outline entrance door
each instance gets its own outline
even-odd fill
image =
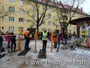
[[[88,35],[90,38],[90,27],[88,31]]]

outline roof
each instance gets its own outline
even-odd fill
[[[64,4],[60,1],[56,3],[52,1],[49,1],[48,5],[52,6],[56,6],[55,5],[59,8],[62,8],[62,5],[60,4]],[[85,15],[89,15],[85,13],[82,9],[81,7],[81,9],[77,8],[77,12]],[[73,6],[66,5],[64,5],[66,9],[71,9],[69,8]],[[44,3],[46,0],[38,0],[36,1]],[[75,11],[76,8],[74,6],[72,9],[72,11]]]
[[[75,25],[81,22],[86,21],[90,21],[90,16],[88,17],[86,17],[75,19],[69,22],[71,24]]]

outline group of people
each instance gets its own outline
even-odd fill
[[[2,37],[5,36],[6,37],[8,42],[7,46],[8,52],[12,52],[16,50],[16,36],[13,31],[12,33],[11,31],[11,34],[8,30],[7,33],[4,35],[2,34],[4,33],[0,32],[0,49],[1,51],[3,47],[3,43],[2,45],[4,38]]]
[[[57,43],[59,43],[59,45],[62,41],[62,45],[63,44],[67,45],[67,41],[68,35],[66,31],[64,33],[60,33],[60,31],[57,33],[55,30],[53,33],[53,40],[54,44],[53,47],[56,48],[57,48]],[[7,36],[8,45],[7,43],[8,52],[12,51],[10,52],[12,52],[16,50],[16,36],[13,31],[12,33],[11,31],[11,33],[7,31],[6,38]],[[48,39],[50,42],[51,40],[51,32],[47,32],[47,31],[45,28],[44,30],[41,34],[42,42],[43,45],[42,48],[46,53],[46,47]],[[26,38],[25,45],[25,49],[24,47],[25,50],[30,49],[29,46],[29,45],[32,35],[30,31],[30,29],[29,27],[25,33],[25,40]],[[2,46],[3,39],[3,36],[1,32],[0,33],[0,48],[4,48]]]
[[[61,43],[67,45],[67,40],[68,36],[67,38],[67,32],[65,30],[64,34],[62,33],[60,33],[60,30],[57,34],[56,31],[54,31],[53,36],[54,48],[57,48],[57,44],[61,44],[59,43],[63,42]]]

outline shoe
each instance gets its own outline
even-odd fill
[[[30,50],[29,46],[27,49],[28,50]]]
[[[53,47],[56,48],[58,47]]]

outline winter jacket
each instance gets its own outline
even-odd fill
[[[16,35],[15,34],[11,34],[10,39],[13,43],[14,42],[16,41]]]
[[[60,39],[61,37],[60,32],[57,37],[57,39]]]
[[[10,33],[7,33],[7,41],[10,42],[11,41],[10,38]]]
[[[53,37],[53,41],[56,42],[57,40],[57,35],[54,35]]]
[[[3,40],[3,36],[0,35],[0,42],[4,41]]]

